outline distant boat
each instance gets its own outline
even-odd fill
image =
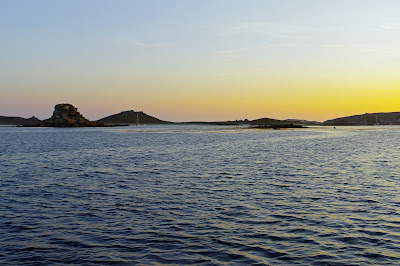
[[[139,116],[137,112],[137,121],[136,126],[139,126]]]

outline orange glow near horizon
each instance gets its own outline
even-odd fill
[[[218,121],[267,117],[279,119],[301,119],[322,121],[339,117],[366,113],[400,111],[400,69],[399,30],[398,3],[393,1],[390,5],[351,3],[347,1],[296,3],[296,9],[288,9],[285,1],[228,2],[204,2],[201,10],[192,2],[157,3],[167,9],[174,7],[187,12],[185,16],[155,8],[145,1],[132,1],[114,4],[115,12],[110,13],[108,4],[103,3],[93,6],[88,3],[71,4],[67,1],[56,2],[61,16],[54,17],[53,7],[40,3],[34,4],[26,1],[24,11],[11,1],[5,7],[0,25],[4,34],[1,45],[0,115],[28,117],[34,115],[42,119],[50,117],[56,103],[70,103],[76,106],[85,117],[94,120],[126,110],[139,110],[163,120],[174,121]],[[97,11],[78,16],[74,13],[93,9]],[[140,12],[143,8],[158,13],[150,15]],[[30,19],[16,22],[17,17]],[[217,7],[228,12],[215,12]]]
[[[71,95],[59,95],[54,91],[43,89],[49,97],[42,99],[36,91],[31,91],[25,94],[26,98],[19,100],[20,105],[28,107],[25,116],[34,115],[42,119],[50,117],[55,104],[64,102],[74,104],[83,115],[90,119],[97,119],[126,110],[139,110],[163,120],[174,121],[218,121],[242,119],[247,118],[251,120],[266,117],[281,119],[303,119],[319,121],[358,114],[378,112],[393,112],[400,111],[399,101],[400,95],[399,85],[394,78],[386,77],[386,83],[379,82],[383,79],[364,78],[361,83],[357,80],[336,79],[338,80],[296,78],[285,80],[281,77],[269,80],[263,79],[257,80],[254,76],[247,80],[236,78],[229,80],[208,79],[202,82],[196,79],[177,82],[166,79],[154,82],[148,89],[137,89],[138,85],[146,88],[146,84],[122,85],[113,89],[101,88],[97,91],[85,90],[80,91],[78,86],[70,88]],[[29,108],[44,110],[38,114]],[[77,93],[81,97],[74,97]],[[15,113],[11,115],[25,115]]]

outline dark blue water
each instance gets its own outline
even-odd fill
[[[256,130],[199,126],[146,126],[123,128],[60,129],[0,127],[0,264],[130,264],[275,265],[346,265],[357,264],[400,265],[400,127],[317,128],[300,130]]]

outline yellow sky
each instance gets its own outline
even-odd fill
[[[0,88],[0,115],[49,117],[56,103],[72,103],[89,119],[96,119],[125,110],[140,110],[164,120],[177,121],[213,121],[268,117],[280,119],[292,118],[323,121],[337,117],[364,113],[400,111],[400,48],[400,2],[392,0],[378,2],[361,0],[315,1],[229,1],[156,1],[134,1],[110,3],[100,1],[95,7],[86,1],[26,2],[23,8],[12,1],[6,2],[0,11],[0,29],[3,38],[0,44],[1,71]]]

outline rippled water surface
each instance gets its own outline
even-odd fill
[[[0,264],[106,264],[110,263],[131,264],[276,265],[346,265],[357,264],[400,265],[400,127],[371,127],[315,128],[299,130],[264,130],[203,126],[143,126],[145,127],[72,129],[0,127]]]

